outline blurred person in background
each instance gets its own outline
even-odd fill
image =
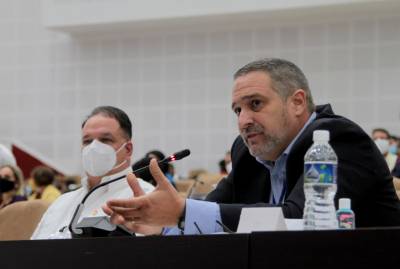
[[[174,182],[176,182],[174,181],[180,178],[175,174],[175,168],[173,164],[169,163],[168,162],[167,170],[165,174],[165,175],[170,182],[172,183],[175,188],[176,188],[176,186]]]
[[[400,140],[398,136],[392,135],[391,135],[389,139],[389,153],[393,154],[398,156],[398,158],[400,157],[400,153],[399,148]]]
[[[392,175],[399,180],[400,180],[400,149],[399,151],[400,140],[398,136],[391,135],[389,141],[390,141],[389,152],[390,153],[396,155],[397,155],[397,161],[395,166],[392,171]]]
[[[70,176],[66,176],[56,177],[56,185],[59,190],[63,193],[69,192],[75,190],[80,187],[80,177],[75,175],[68,175]]]
[[[231,153],[232,152],[228,151],[225,154],[224,159],[220,160],[218,164],[219,166],[219,170],[221,175],[225,176],[229,174],[232,168],[231,157]]]
[[[372,131],[372,138],[376,144],[381,153],[384,157],[391,172],[394,175],[393,173],[397,174],[400,169],[400,163],[398,160],[398,156],[389,151],[390,147],[390,138],[391,138],[390,134],[386,129],[382,128],[377,128]]]
[[[225,163],[225,160],[221,159],[223,160],[221,160],[218,162],[219,172],[222,176],[227,176],[228,174]]]
[[[23,188],[24,180],[22,172],[17,166],[10,165],[4,165],[0,167],[0,209],[15,202],[23,201],[27,200],[25,196],[19,194]]]
[[[51,203],[55,201],[62,193],[53,185],[55,177],[55,174],[53,170],[45,166],[39,166],[34,168],[31,174],[31,178],[33,179],[35,186],[34,192],[30,195],[29,200],[41,199],[47,201]]]

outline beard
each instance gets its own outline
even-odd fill
[[[260,159],[265,160],[272,160],[271,156],[275,155],[282,145],[287,135],[288,126],[287,115],[285,110],[283,110],[281,118],[281,122],[282,124],[280,130],[277,130],[273,133],[266,133],[265,129],[261,124],[255,123],[241,130],[241,136],[251,155]],[[260,135],[261,141],[254,143],[248,141],[247,136],[250,134],[255,134],[255,133]]]

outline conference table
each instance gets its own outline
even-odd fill
[[[400,254],[398,248],[400,240],[400,228],[312,231],[255,232],[250,234],[228,234],[179,236],[121,237],[60,240],[12,241],[0,241],[0,268],[62,268],[164,268],[244,268],[359,268],[363,267],[390,268],[400,268]]]

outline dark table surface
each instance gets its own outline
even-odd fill
[[[124,237],[59,240],[11,241],[0,241],[0,268],[25,268],[55,269],[94,268],[98,269],[107,268],[204,268],[269,268],[273,269],[300,268],[400,268],[400,254],[398,248],[400,240],[400,228],[368,229],[319,231],[258,232],[250,234],[184,236]]]

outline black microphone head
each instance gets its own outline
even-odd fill
[[[172,155],[168,157],[168,162],[175,161],[175,160],[179,160],[188,156],[189,154],[190,156],[190,150],[188,149],[186,149],[175,153]]]

